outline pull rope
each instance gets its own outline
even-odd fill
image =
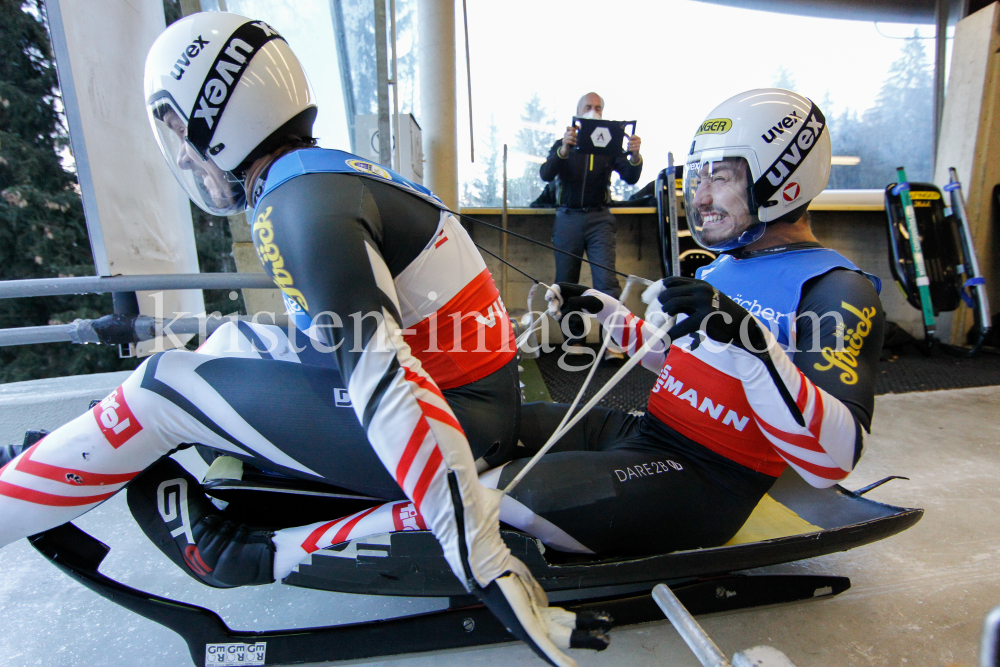
[[[530,325],[515,341],[515,347],[519,349],[528,339],[533,332],[538,329],[544,316],[544,311],[539,311],[537,316],[532,317],[535,312],[533,308],[533,302],[539,286],[545,287],[547,291],[550,286],[540,282],[536,282],[529,291],[527,302]]]
[[[657,330],[631,358],[622,366],[581,410],[566,423],[554,432],[545,444],[508,485],[503,492],[509,494],[526,475],[559,439],[577,423],[611,391],[641,360],[651,350],[653,345],[660,342],[667,334],[667,327]]]
[[[445,208],[446,211],[462,219],[466,219],[496,230],[500,231],[518,238],[581,261],[623,277],[627,278],[629,274],[623,273],[569,252],[536,240],[526,236],[476,218],[450,210]],[[492,253],[488,253],[495,257]]]
[[[569,408],[548,442],[509,484],[503,492],[508,493],[513,489],[548,449],[556,443],[566,432],[595,406],[596,402],[592,400],[579,411],[573,418],[573,422],[567,425],[578,403],[585,394],[588,387],[595,374],[599,362],[602,358],[610,343],[615,322],[608,328],[601,347],[591,366],[588,375]],[[620,301],[624,302],[633,286],[639,282],[647,286],[653,283],[639,276],[629,275],[624,289],[621,296]],[[615,387],[624,375],[620,371],[599,390],[598,400]],[[633,359],[639,359],[646,353],[640,350],[624,365],[630,368],[634,367]]]
[[[536,284],[540,284],[541,282],[516,266],[498,255],[486,249],[477,243],[474,242],[477,248],[483,252],[484,252],[523,275]]]
[[[597,356],[592,364],[587,377],[560,423],[546,443],[507,486],[502,493],[509,494],[546,453],[577,423],[613,389],[656,343],[666,335],[666,328],[660,329],[623,365],[579,412],[573,415],[574,410],[585,393],[596,372],[599,360],[604,356],[612,338],[612,330],[609,326]],[[466,219],[560,253],[626,278],[626,286],[622,293],[620,301],[624,301],[633,285],[640,282],[648,286],[654,282],[638,276],[620,272],[592,261],[496,225],[445,208],[450,213],[462,219]],[[531,305],[538,286],[550,287],[499,256],[476,243],[477,248],[523,275],[534,283],[528,295],[529,317],[531,314]],[[541,313],[516,340],[516,348],[520,346],[538,327],[542,320]]]

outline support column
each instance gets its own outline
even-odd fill
[[[949,0],[935,0],[935,20],[936,26],[934,72],[934,112],[933,123],[934,153],[936,158],[944,107],[945,92],[946,56],[946,35],[948,23]]]
[[[458,210],[457,129],[455,13],[454,0],[418,0],[418,58],[420,73],[420,95],[423,148],[426,159],[424,170],[424,183],[452,210]]]

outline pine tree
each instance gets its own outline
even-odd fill
[[[488,151],[485,157],[486,166],[485,171],[485,179],[481,194],[482,206],[499,206],[502,198],[502,149],[499,138],[499,132],[495,121],[495,117],[492,113],[489,128]]]
[[[523,125],[515,136],[514,150],[525,155],[545,159],[557,135],[542,128],[553,123],[538,94],[534,92],[525,104],[521,117]],[[510,206],[526,206],[538,196],[546,185],[540,178],[538,162],[526,161],[522,176],[511,178],[508,173],[508,197]]]
[[[68,147],[67,132],[58,112],[58,82],[45,23],[45,8],[41,0],[0,0],[0,219],[0,232],[5,241],[0,247],[0,278],[5,280],[88,275],[95,273],[79,191],[73,174],[63,168],[60,156]],[[133,368],[134,360],[119,360],[116,349],[104,346],[76,346],[69,343],[0,348],[0,382]],[[67,323],[78,317],[93,318],[111,312],[111,296],[82,296],[0,300],[0,328]]]
[[[399,94],[399,113],[412,113],[415,117],[419,117],[419,65],[417,60],[418,34],[416,27],[416,0],[400,0],[396,2],[396,19],[399,79],[397,87]]]
[[[781,65],[775,72],[773,80],[773,87],[796,91],[796,83],[791,71]]]
[[[498,128],[495,122],[495,116],[491,114],[485,153],[479,152],[480,164],[484,164],[482,175],[464,183],[461,205],[465,207],[479,206],[484,207],[497,207],[501,205],[502,195],[502,159]]]
[[[355,113],[359,115],[377,113],[377,70],[374,13],[373,3],[369,0],[342,0],[345,26],[345,38],[347,43],[354,95]]]
[[[880,188],[896,179],[896,166],[906,166],[908,178],[914,181],[927,181],[932,177],[933,151],[933,74],[922,40],[916,32],[904,41],[900,56],[892,65],[873,106],[860,114],[847,108],[837,117],[828,116],[835,155],[859,156],[861,160],[857,166],[833,166],[830,188]]]
[[[871,127],[879,146],[878,158],[869,167],[883,173],[886,183],[894,179],[896,166],[906,165],[908,177],[915,181],[931,179],[933,135],[933,74],[921,39],[916,31],[904,43],[901,57],[894,62],[877,98],[875,107],[864,114],[864,121]]]

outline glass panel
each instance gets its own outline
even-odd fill
[[[331,3],[339,3],[342,11],[351,90],[356,115],[378,114],[376,81],[377,68],[374,32],[374,0],[331,0]],[[398,0],[395,2],[398,63],[399,71],[399,113],[417,113],[418,106],[417,93],[416,16],[416,0]],[[392,77],[391,26],[390,6],[387,0],[386,7],[387,48],[389,76]],[[392,92],[390,86],[390,106]]]
[[[252,18],[264,20],[281,33],[303,65],[315,92],[319,110],[314,130],[320,146],[349,150],[350,145],[332,21],[330,0],[227,0],[226,10]]]
[[[570,121],[580,96],[593,89],[606,98],[605,119],[637,120],[645,166],[638,187],[652,181],[667,162],[668,150],[682,163],[696,128],[716,104],[746,89],[779,85],[794,89],[818,102],[829,120],[836,163],[830,188],[880,188],[895,180],[895,166],[904,165],[913,181],[931,179],[934,27],[812,18],[732,8],[689,0],[643,0],[623,6],[591,0],[564,3],[511,0],[498,12],[494,3],[468,2],[475,119],[476,162],[470,164],[464,77],[459,75],[459,154],[462,205],[497,206],[502,192],[502,144],[508,144],[509,204],[526,206],[540,194],[544,185],[538,177],[539,164]],[[464,70],[460,7],[457,49],[460,75]],[[613,195],[626,197],[633,189],[623,183],[611,186]]]

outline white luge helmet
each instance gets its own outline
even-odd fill
[[[245,210],[247,199],[242,180],[251,162],[277,148],[291,136],[309,138],[317,110],[311,86],[299,62],[283,38],[266,23],[223,11],[192,14],[170,25],[155,41],[146,58],[144,84],[148,115],[159,146],[172,171],[193,201],[206,212],[224,216]]]
[[[768,223],[779,221],[794,222],[803,214],[808,203],[826,187],[831,169],[831,142],[824,115],[811,100],[788,90],[770,88],[751,90],[728,99],[713,110],[696,132],[685,166],[684,191],[686,214],[693,238],[702,246],[713,251],[729,250],[752,243],[762,236]]]

